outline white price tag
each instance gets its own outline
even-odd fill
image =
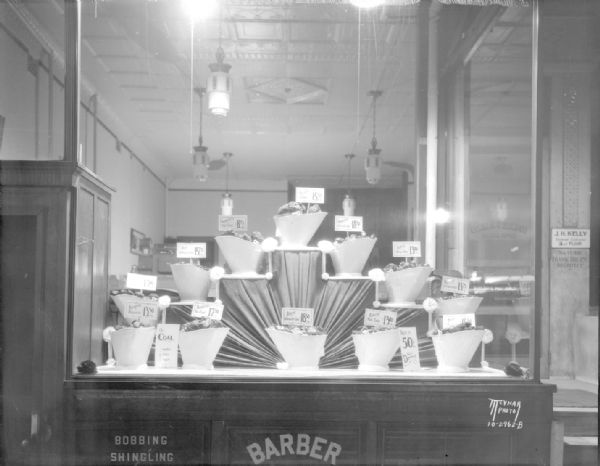
[[[475,326],[475,313],[469,313],[465,314],[458,314],[442,315],[442,328],[449,328],[457,326],[468,322],[473,326]]]
[[[177,258],[182,258],[201,259],[206,258],[206,243],[177,243],[177,250],[176,254]]]
[[[401,258],[406,257],[421,257],[421,241],[392,241],[393,249],[393,257],[399,257]]]
[[[349,216],[335,215],[335,231],[350,232],[363,232],[363,216]]]
[[[401,343],[400,348],[403,365],[404,370],[418,370],[421,368],[420,363],[418,341],[416,327],[399,327],[401,338]]]
[[[156,332],[155,359],[155,366],[161,368],[177,368],[178,342],[180,328],[180,324],[158,324]]]
[[[296,308],[282,307],[282,325],[300,326],[304,326],[309,327],[314,325],[314,308]]]
[[[126,302],[124,312],[123,314],[126,319],[135,320],[139,320],[142,324],[156,322],[158,319],[159,306],[157,301],[136,301]]]
[[[219,222],[218,231],[224,232],[225,231],[248,231],[248,215],[230,215],[232,216],[219,215]]]
[[[445,292],[468,295],[469,293],[470,283],[470,279],[463,279],[454,277],[444,276],[443,275],[440,291]]]
[[[146,275],[133,273],[127,273],[126,287],[128,288],[138,290],[142,290],[155,291],[157,284],[157,276]]]
[[[201,301],[194,301],[193,304],[191,313],[192,317],[204,317],[216,320],[222,320],[224,305],[220,303]]]
[[[378,327],[391,328],[395,328],[396,324],[396,320],[397,314],[395,311],[378,309],[372,309],[368,308],[365,310],[364,321],[364,325],[367,326]]]
[[[325,201],[324,196],[324,188],[316,188],[296,187],[295,197],[295,201],[300,203],[319,204],[324,204]]]
[[[561,229],[552,229],[552,248],[569,248],[567,249],[576,248],[574,249],[590,248],[590,229],[559,228]]]

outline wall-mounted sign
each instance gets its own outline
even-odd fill
[[[393,251],[393,257],[405,258],[410,257],[421,257],[421,241],[392,241]]]
[[[455,277],[446,276],[442,276],[442,281],[440,290],[443,292],[461,294],[467,295],[469,293],[470,283],[470,279],[463,279]]]
[[[562,228],[558,229],[552,229],[552,248],[579,249],[590,248],[590,229]]]
[[[130,301],[125,303],[123,315],[126,319],[137,320],[143,323],[153,321],[155,322],[158,318],[159,307],[157,301],[147,300],[140,300],[138,301]]]
[[[128,273],[126,281],[126,287],[131,289],[140,290],[155,291],[157,284],[157,276],[146,275],[133,273]]]
[[[282,307],[282,325],[300,326],[304,326],[309,327],[314,325],[314,308],[300,308]]]
[[[418,341],[416,327],[399,327],[401,338],[401,343],[400,348],[403,365],[404,370],[410,371],[411,370],[418,370],[421,368],[420,363]]]
[[[222,320],[224,305],[221,303],[202,301],[194,301],[192,306],[191,317],[204,317],[216,320]]]
[[[374,327],[395,328],[397,315],[396,311],[390,310],[378,309],[374,309],[366,308],[364,316],[364,325]]]
[[[219,222],[218,231],[248,231],[248,215],[233,215],[229,216],[219,215]]]
[[[206,258],[206,243],[181,243],[177,243],[176,257],[178,258],[201,259]]]
[[[296,187],[295,196],[295,201],[300,203],[319,204],[324,204],[325,200],[324,195],[324,188],[316,188]]]
[[[469,313],[465,314],[458,314],[442,315],[442,324],[443,328],[449,328],[457,326],[462,324],[469,323],[473,326],[475,326],[475,313]]]
[[[176,368],[178,363],[178,341],[180,328],[180,324],[158,324],[156,331],[155,358],[155,366],[161,368]]]
[[[351,216],[335,215],[335,231],[348,232],[363,232],[363,216]]]

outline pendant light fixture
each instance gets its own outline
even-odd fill
[[[346,158],[348,167],[347,186],[347,193],[346,193],[342,204],[343,212],[343,216],[354,216],[356,206],[356,202],[351,192],[351,163],[356,154],[349,153],[344,156]]]
[[[222,18],[223,4],[222,2],[220,8],[219,31],[219,46],[216,52],[216,62],[209,64],[210,73],[207,81],[208,103],[209,111],[214,115],[220,117],[226,117],[230,109],[230,95],[232,87],[229,71],[232,66],[224,62],[225,55],[222,46]]]
[[[377,146],[376,132],[377,102],[377,98],[382,95],[382,91],[378,90],[369,91],[368,95],[372,97],[373,101],[373,131],[371,143],[371,147],[365,160],[366,181],[370,184],[377,184],[381,178],[381,160],[380,156],[381,150]]]
[[[233,208],[234,202],[231,194],[229,191],[229,164],[230,158],[234,155],[230,152],[223,153],[223,158],[226,164],[226,178],[225,191],[222,196],[221,203],[221,215],[225,216],[229,216],[233,215]]]
[[[208,148],[203,145],[202,127],[203,119],[203,97],[205,90],[204,88],[199,88],[195,90],[199,94],[200,100],[200,113],[199,136],[199,141],[198,146],[194,146],[193,159],[193,175],[196,180],[203,182],[208,179],[208,172],[210,160],[209,156],[207,152]]]

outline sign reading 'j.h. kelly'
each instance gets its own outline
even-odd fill
[[[269,437],[266,437],[263,442],[256,442],[249,445],[246,448],[254,464],[261,464],[272,459],[273,457],[298,456],[304,456],[320,460],[324,463],[335,465],[336,459],[342,451],[341,445],[318,436],[311,437],[309,434],[301,433],[294,435],[290,433],[280,434],[278,439],[273,440]]]

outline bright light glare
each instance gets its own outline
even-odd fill
[[[384,1],[386,0],[350,0],[350,3],[355,6],[359,8],[366,8],[364,9],[373,8],[381,5],[386,2]]]
[[[450,219],[450,212],[443,208],[439,208],[434,211],[432,218],[433,218],[434,223],[441,224],[448,223]]]
[[[196,21],[208,18],[213,14],[216,9],[219,0],[182,0],[182,7],[185,13],[189,16],[192,21]]]

